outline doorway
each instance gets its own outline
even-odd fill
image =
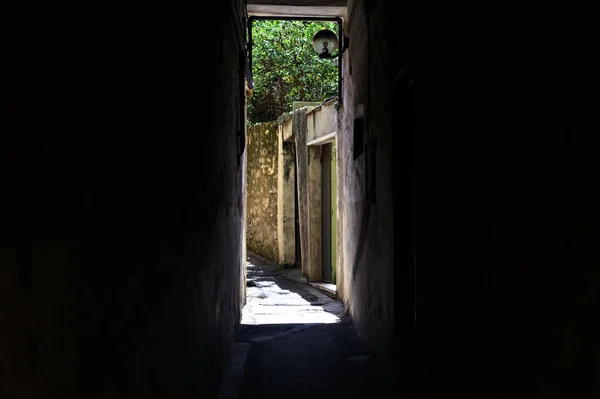
[[[321,221],[322,255],[322,281],[333,284],[335,284],[336,255],[336,185],[335,142],[324,144],[321,148],[322,184]]]
[[[298,192],[298,186],[296,182],[298,182],[298,170],[297,159],[294,152],[294,171],[295,175],[294,194],[294,225],[295,247],[295,267],[302,269],[301,249],[300,230],[299,219]]]

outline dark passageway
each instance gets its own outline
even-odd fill
[[[214,396],[241,325],[246,289],[244,270],[244,178],[246,139],[246,86],[250,80],[246,35],[249,3],[233,1],[98,4],[63,2],[48,4],[3,3],[1,24],[6,40],[0,67],[1,194],[0,279],[0,398],[193,398]],[[388,147],[368,150],[378,158],[377,189],[388,194],[377,197],[367,231],[358,232],[356,226],[365,204],[360,186],[347,187],[344,215],[346,265],[354,271],[338,277],[341,295],[363,340],[387,372],[392,370],[393,268],[391,219],[383,215],[391,210],[390,169]],[[390,43],[376,38],[392,28],[387,21],[369,36],[359,34],[367,26],[363,2],[356,2],[354,26],[346,24],[347,35],[355,35],[355,57],[345,52],[346,62],[361,79],[353,84],[349,68],[345,73],[344,127],[351,119],[357,103],[366,101],[366,75],[371,74],[372,93],[382,89],[395,68],[387,61],[384,81],[363,57],[369,45],[385,54]],[[369,136],[390,139],[389,111],[383,107]],[[345,1],[315,2],[336,15],[349,10]],[[363,174],[361,161],[344,165],[343,174]],[[389,11],[382,1],[368,18],[379,19]],[[357,245],[355,238],[383,234],[383,238]],[[343,145],[344,159],[351,159],[348,138]],[[299,3],[285,12],[298,12],[308,5]],[[375,250],[374,242],[387,245]]]
[[[453,2],[418,12],[411,0],[224,0],[141,2],[57,1],[47,2],[3,1],[0,11],[0,399],[119,399],[123,398],[186,399],[215,398],[223,381],[238,379],[240,397],[374,398],[384,381],[392,381],[393,392],[380,397],[541,398],[600,398],[599,286],[600,194],[597,34],[593,11],[573,18],[563,4],[553,18],[550,3],[528,13],[524,5],[477,3],[464,8]],[[247,34],[249,12],[276,15],[329,15],[343,19],[342,89],[336,100],[336,300],[323,298],[264,266],[245,276],[245,231],[246,93],[251,81]],[[244,306],[253,306],[251,295],[268,287],[260,282],[280,284],[281,298],[299,304],[286,323],[248,324]],[[244,360],[244,375],[228,369]],[[316,324],[320,316],[335,322]]]

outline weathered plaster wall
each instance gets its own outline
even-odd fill
[[[303,107],[293,111],[292,128],[295,144],[297,176],[298,204],[299,227],[300,235],[302,273],[307,279],[310,267],[309,248],[309,230],[308,189],[308,149],[306,145],[306,115],[307,107]]]
[[[117,9],[97,4],[90,11],[88,3],[29,5],[2,16],[14,23],[10,31],[19,32],[2,51],[0,84],[1,175],[0,220],[0,398],[186,398],[211,397],[240,317],[242,203],[239,129],[244,127],[240,117],[239,52],[229,2],[211,1],[202,5],[182,2],[144,3],[139,7],[121,3]],[[198,24],[209,6],[214,26]]]
[[[293,113],[289,113],[291,114],[285,114],[280,117],[278,121],[280,124],[282,130],[283,136],[284,141],[287,141],[294,142],[293,127]]]
[[[394,295],[393,237],[392,170],[391,164],[392,146],[392,116],[390,83],[393,77],[390,72],[391,36],[382,36],[382,32],[389,28],[385,26],[386,2],[373,2],[370,10],[366,11],[367,2],[350,0],[348,4],[348,19],[344,26],[350,38],[351,45],[344,55],[343,70],[343,102],[339,116],[341,132],[338,136],[338,236],[338,276],[337,280],[338,294],[348,306],[358,331],[382,362],[391,370],[393,357]],[[354,135],[359,133],[354,120],[363,118],[364,145],[360,148],[354,148]]]
[[[246,188],[247,204],[247,233],[246,233],[248,249],[276,263],[279,259],[278,228],[278,192],[278,143],[279,127],[277,122],[267,122],[248,126],[247,133],[247,184]]]
[[[278,124],[278,148],[277,205],[277,226],[279,258],[279,264],[284,265],[295,265],[296,261],[295,200],[296,179],[295,176],[295,143],[284,141],[285,129],[283,124]]]
[[[242,196],[243,200],[242,217],[243,220],[242,225],[242,230],[240,238],[242,241],[242,277],[240,283],[240,305],[242,309],[246,303],[247,263],[248,255],[246,235],[247,229],[247,196],[246,194],[247,184],[246,180],[247,176],[247,118],[247,104],[250,91],[248,88],[248,83],[246,80],[245,84],[246,90],[245,89],[244,120],[244,124],[246,140],[246,147],[243,154],[242,171]]]
[[[330,100],[311,109],[311,110],[307,115],[307,141],[310,142],[321,137],[337,132],[337,111],[335,107],[336,99],[330,99]]]
[[[414,166],[416,206],[417,361],[397,373],[398,379],[410,384],[408,376],[417,366],[420,385],[417,397],[443,397],[448,391],[466,398],[595,398],[600,394],[600,342],[598,331],[600,269],[597,247],[600,237],[598,141],[598,122],[590,95],[598,90],[597,65],[586,52],[595,24],[577,22],[573,36],[567,30],[556,31],[551,23],[541,29],[509,7],[485,20],[464,18],[465,10],[452,7],[430,26],[449,35],[426,42],[439,59],[419,61],[419,76],[427,82],[419,90],[419,126],[415,129],[414,73],[401,73],[410,55],[410,31],[416,15],[405,2],[353,1],[348,3],[351,46],[346,55],[345,70],[344,134],[340,135],[345,191],[350,196],[343,199],[346,296],[360,334],[381,354],[390,324],[383,315],[390,294],[382,275],[395,280],[396,313],[393,319],[401,329],[393,347],[395,353],[404,340],[411,339],[407,321],[415,317],[405,313],[413,280],[404,281],[414,264],[397,249],[386,248],[389,231],[379,216],[380,190],[375,201],[369,200],[369,157],[362,172],[359,159],[352,161],[352,112],[359,112],[358,102],[364,104],[365,144],[377,136],[376,175],[385,175],[385,148],[390,142],[398,169]],[[393,210],[394,238],[411,222],[397,217],[412,206],[410,179],[398,171]],[[404,233],[394,241],[402,250],[411,246],[410,235]],[[568,54],[570,63],[560,65],[552,62],[557,54]],[[384,131],[390,123],[397,125],[392,142]],[[388,264],[390,253],[395,255],[393,272],[380,266]],[[364,288],[371,279],[377,288],[366,294]],[[381,320],[364,321],[381,311]],[[362,209],[355,203],[364,195]],[[404,146],[414,145],[412,155]],[[412,163],[401,159],[413,155]]]

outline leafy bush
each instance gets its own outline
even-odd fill
[[[254,43],[252,54],[254,88],[253,93],[248,102],[248,120],[254,123],[276,120],[281,114],[291,111],[293,101],[320,101],[337,94],[338,70],[333,59],[320,59],[312,47],[312,40],[316,32],[322,29],[329,29],[338,34],[338,26],[336,22],[273,20],[259,20],[253,22],[252,34]]]

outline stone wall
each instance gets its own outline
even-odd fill
[[[2,16],[16,25],[9,30],[22,32],[4,48],[0,69],[0,130],[2,134],[0,187],[0,396],[4,398],[188,398],[211,397],[240,319],[242,250],[242,170],[240,156],[243,146],[242,87],[240,83],[240,46],[235,33],[230,2],[211,1],[200,4],[178,2],[137,4],[99,5],[87,10],[87,3],[31,5]],[[210,8],[211,27],[201,24],[205,8]]]
[[[246,235],[248,249],[274,262],[278,262],[279,258],[277,209],[278,201],[278,140],[279,126],[277,122],[267,122],[247,126],[247,183],[246,187],[247,215],[247,230]]]

